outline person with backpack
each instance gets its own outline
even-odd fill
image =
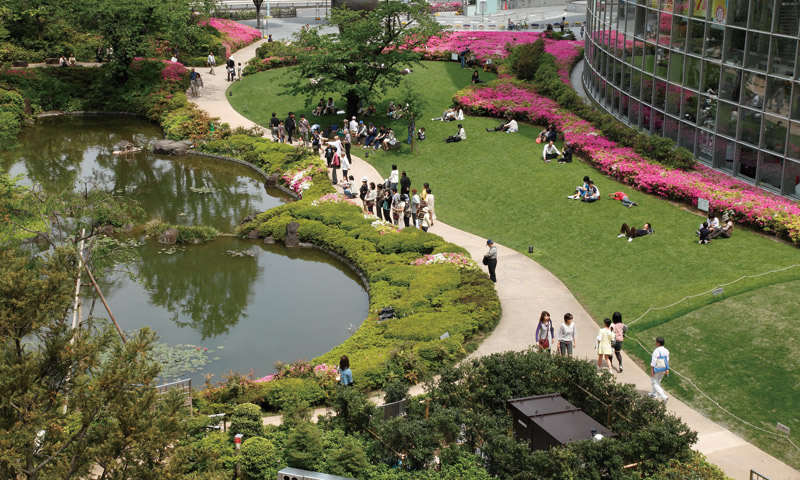
[[[271,130],[273,142],[277,142],[279,138],[278,135],[278,128],[281,120],[277,118],[277,113],[273,112],[270,120],[269,121],[269,125]]]
[[[286,132],[287,141],[290,145],[293,143],[292,136],[295,131],[297,126],[296,124],[295,115],[293,112],[289,112],[287,117],[284,123],[285,132]]]
[[[236,64],[232,56],[230,57],[229,57],[226,63],[227,76],[227,80],[231,82],[235,80],[235,70]]]
[[[623,369],[621,351],[625,334],[628,328],[622,321],[622,316],[620,312],[614,312],[612,316],[612,329],[615,338],[612,345],[618,364],[618,371],[621,373]],[[613,358],[612,360],[612,368],[613,366]]]
[[[656,345],[656,349],[653,351],[651,359],[651,377],[652,391],[647,395],[653,398],[657,398],[666,403],[669,397],[665,393],[660,384],[665,375],[669,375],[669,352],[665,347],[665,341],[662,336],[655,339]]]

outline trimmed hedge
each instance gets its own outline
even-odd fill
[[[284,240],[287,224],[297,221],[300,240],[311,243],[343,256],[364,274],[370,283],[370,314],[350,339],[314,360],[319,363],[336,364],[341,355],[349,355],[357,385],[368,388],[380,388],[390,376],[401,375],[407,378],[417,379],[466,355],[468,341],[493,329],[501,315],[500,302],[488,277],[480,271],[460,270],[448,265],[411,266],[409,262],[426,254],[450,251],[465,253],[464,249],[445,242],[438,236],[411,228],[392,234],[379,235],[356,205],[337,203],[312,204],[312,200],[332,190],[326,176],[314,182],[315,187],[304,193],[303,200],[272,209],[259,215],[253,220],[238,227],[238,234],[245,235],[254,230],[262,237],[270,236],[279,241]],[[390,305],[398,317],[378,324],[378,312]],[[438,340],[446,332],[451,338]],[[318,191],[314,189],[318,183],[323,183]]]
[[[176,242],[178,244],[200,243],[212,240],[219,235],[219,231],[213,227],[201,225],[177,225],[171,224],[161,221],[156,221],[149,224],[145,230],[145,234],[153,237],[157,237],[167,230],[172,228],[178,231]]]

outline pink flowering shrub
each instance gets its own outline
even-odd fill
[[[232,51],[243,47],[261,39],[261,32],[255,28],[244,25],[231,20],[215,18],[209,18],[198,23],[201,25],[208,25],[214,28],[220,32],[222,36],[221,40],[226,49],[226,56],[230,56]]]
[[[430,5],[429,8],[432,13],[449,12],[453,12],[460,11],[462,6],[461,2],[447,2],[443,3],[435,3]]]
[[[452,53],[459,53],[468,47],[477,60],[483,64],[491,58],[493,65],[507,57],[514,46],[527,43],[532,43],[544,37],[541,32],[509,31],[483,32],[463,32],[449,32],[437,37],[431,37],[424,48],[424,58],[434,60],[443,60],[448,59]],[[580,56],[582,52],[583,42],[575,41],[545,39],[545,51],[553,55],[559,68],[559,76],[568,82],[569,76],[569,69]]]
[[[751,226],[800,244],[800,205],[702,165],[688,171],[672,169],[650,162],[631,148],[623,148],[603,136],[600,131],[576,115],[560,108],[557,102],[539,95],[529,86],[509,78],[501,78],[486,85],[470,86],[456,93],[453,101],[472,114],[498,116],[510,115],[535,124],[553,124],[583,156],[602,172],[642,191],[697,206],[697,198],[707,198],[715,211],[733,211],[738,223]]]
[[[188,81],[189,75],[189,70],[180,63],[166,60],[162,60],[151,58],[135,57],[131,63],[130,70],[140,70],[145,62],[160,62],[164,65],[161,70],[161,79],[170,83],[178,83]]]

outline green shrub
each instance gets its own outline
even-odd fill
[[[269,479],[275,478],[282,461],[279,450],[268,440],[264,438],[250,438],[243,443],[241,447],[241,468],[246,478],[254,480]]]
[[[213,472],[232,469],[236,463],[234,443],[230,436],[222,432],[212,432],[199,439],[191,444],[192,451],[191,456],[193,459],[192,470],[203,472]],[[207,424],[209,419],[202,417],[201,418]]]
[[[231,437],[237,434],[243,434],[245,439],[263,436],[263,426],[261,418],[262,414],[261,409],[256,405],[248,403],[244,403],[236,407],[231,417],[231,421],[229,429],[229,433]]]
[[[541,64],[545,51],[545,43],[542,38],[532,43],[528,43],[520,45],[513,49],[507,60],[511,70],[518,78],[525,80],[533,80]]]
[[[311,378],[282,378],[280,379],[267,382],[256,388],[254,394],[259,399],[264,402],[265,407],[272,410],[282,410],[289,402],[304,402],[310,405],[317,405],[328,396],[317,381]]]
[[[170,224],[159,220],[154,222],[150,222],[145,230],[145,234],[154,237],[158,236],[169,229],[177,229],[176,244],[185,244],[206,242],[212,240],[218,236],[219,231],[213,227],[200,225],[178,225]]]
[[[323,449],[322,432],[317,426],[307,421],[303,421],[294,425],[287,438],[284,452],[287,464],[291,467],[315,471],[321,463],[324,451]]]

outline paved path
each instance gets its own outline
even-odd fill
[[[528,257],[516,251],[498,244],[497,290],[502,306],[502,318],[495,329],[469,357],[476,357],[509,350],[520,351],[530,348],[539,312],[546,310],[550,312],[557,328],[565,312],[573,313],[577,331],[575,355],[596,363],[594,340],[598,331],[597,325],[562,282],[546,269]],[[734,479],[748,479],[751,468],[773,480],[800,480],[800,473],[695,411],[678,399],[672,398],[668,402],[668,410],[679,417],[698,433],[699,440],[695,447]],[[217,76],[203,74],[205,87],[200,98],[194,100],[197,105],[233,127],[241,126],[250,127],[256,124],[239,115],[228,103],[224,93],[230,83],[225,80],[224,69],[217,67]],[[487,249],[484,239],[437,221],[429,232],[442,236],[447,241],[464,246],[476,260],[482,258]],[[620,382],[631,383],[642,393],[650,390],[649,374],[633,363],[627,355],[623,354],[624,371],[616,374]],[[389,173],[379,174],[374,167],[362,159],[354,156],[350,172],[357,180],[366,175],[371,181],[381,182]],[[257,43],[234,53],[234,59],[243,63],[254,55]],[[356,156],[365,150],[354,145],[353,152]],[[434,179],[421,179],[435,184]],[[274,423],[277,417],[270,417]]]

